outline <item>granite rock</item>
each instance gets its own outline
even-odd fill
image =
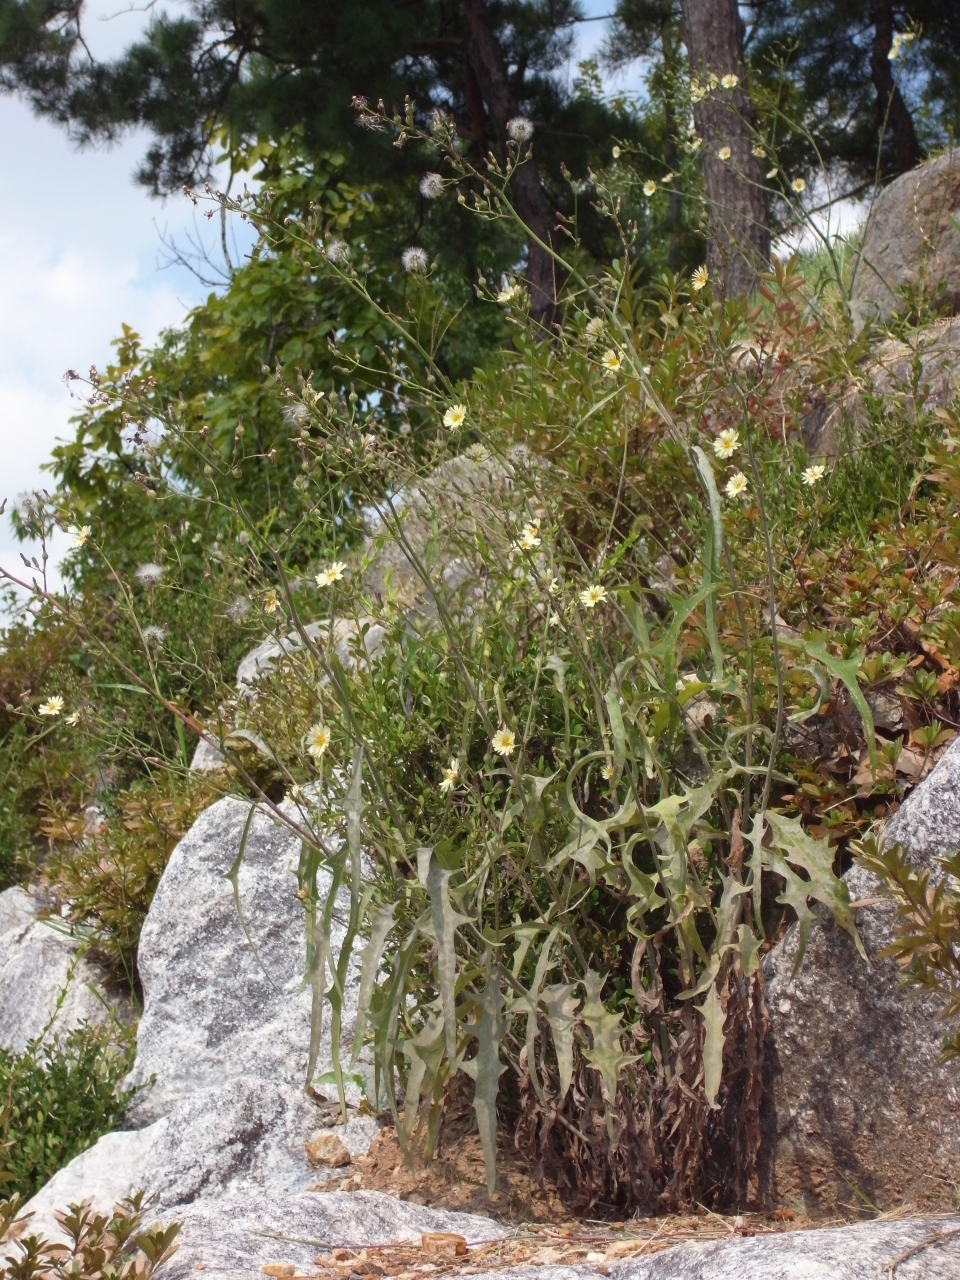
[[[941,1001],[907,991],[899,984],[893,961],[878,956],[892,939],[893,904],[883,900],[877,878],[856,865],[845,876],[852,901],[864,904],[856,913],[859,932],[870,960],[869,966],[860,958],[849,935],[822,912],[812,931],[804,961],[795,978],[792,973],[797,943],[796,925],[768,954],[764,967],[771,1022],[772,1051],[766,1122],[765,1171],[768,1195],[783,1202],[799,1201],[810,1212],[844,1211],[869,1202],[887,1211],[907,1202],[930,1205],[949,1202],[960,1177],[960,1065],[940,1063]],[[960,848],[960,737],[884,826],[883,844],[900,843],[913,864],[935,869],[935,855]]]
[[[109,1020],[114,1002],[104,989],[102,971],[87,958],[78,955],[78,945],[66,925],[38,918],[38,902],[20,886],[0,892],[0,1046],[20,1052],[51,1023],[51,1032],[67,1032],[83,1022],[99,1024]]]
[[[858,329],[869,319],[884,321],[903,305],[900,290],[906,288],[933,296],[942,283],[945,287],[945,299],[952,312],[960,311],[960,233],[950,220],[960,215],[960,151],[950,150],[898,178],[879,193],[867,219],[851,300],[851,310]]]
[[[884,845],[900,843],[914,864],[935,868],[934,860],[938,855],[956,853],[960,848],[960,735],[954,740],[924,781],[907,796],[897,813],[886,823],[883,832]]]
[[[137,960],[145,994],[135,1063],[128,1082],[136,1091],[126,1111],[126,1130],[109,1135],[58,1173],[29,1207],[50,1227],[54,1208],[90,1194],[105,1205],[142,1186],[157,1197],[158,1212],[178,1217],[181,1207],[243,1189],[253,1206],[267,1194],[297,1194],[335,1171],[312,1168],[305,1144],[331,1119],[331,1111],[305,1092],[312,991],[302,982],[305,963],[304,912],[296,895],[300,839],[261,808],[251,815],[249,802],[227,798],[205,810],[175,850],[162,877],[142,932]],[[366,1150],[379,1128],[372,1116],[358,1115],[359,1089],[348,1085],[349,1119],[332,1129],[353,1156]],[[359,982],[358,956],[349,965],[344,997],[343,1048],[348,1055]],[[318,1073],[333,1066],[328,1021],[322,1032]],[[236,875],[237,899],[229,878],[246,829],[245,853]],[[345,892],[334,913],[342,920],[349,907]],[[338,949],[344,932],[335,922],[332,943]],[[330,886],[321,873],[318,882],[321,894]]]
[[[960,1217],[866,1222],[847,1226],[684,1244],[646,1259],[607,1268],[614,1280],[888,1280],[891,1264],[910,1251],[917,1249],[896,1266],[895,1280],[954,1280],[960,1272]]]
[[[939,1006],[937,999],[906,994],[899,986],[893,962],[876,958],[891,937],[892,903],[877,901],[879,882],[862,868],[852,867],[845,877],[852,901],[870,903],[856,911],[858,928],[871,964],[860,958],[849,935],[823,912],[812,929],[802,965],[793,977],[798,932],[795,924],[767,956],[764,967],[772,1040],[765,1131],[764,1175],[768,1198],[814,1213],[849,1214],[872,1204],[887,1211],[908,1203],[937,1206],[954,1202],[956,1181],[960,1174],[960,1073],[956,1065],[941,1065]]]

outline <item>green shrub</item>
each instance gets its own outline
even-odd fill
[[[0,1164],[7,1190],[29,1199],[54,1173],[112,1129],[119,1122],[127,1098],[119,1085],[132,1066],[135,1049],[135,1036],[116,1026],[96,1027],[82,1025],[66,1034],[33,1040],[22,1053],[0,1048]]]
[[[155,777],[139,780],[129,789],[107,799],[96,829],[88,831],[84,814],[46,818],[41,829],[55,844],[56,852],[45,870],[48,884],[67,908],[70,921],[82,926],[97,959],[117,978],[124,978],[134,986],[137,981],[136,956],[140,933],[160,878],[174,848],[202,811],[221,794],[222,787],[208,774],[158,773]]]
[[[155,1270],[176,1251],[180,1224],[174,1222],[165,1228],[157,1224],[144,1230],[145,1196],[142,1190],[118,1203],[109,1215],[96,1212],[89,1201],[70,1205],[56,1215],[67,1241],[50,1241],[30,1230],[30,1220],[17,1219],[22,1207],[21,1197],[14,1195],[0,1202],[0,1244],[14,1251],[7,1253],[0,1268],[0,1280],[47,1280],[52,1276],[88,1280],[148,1280]]]

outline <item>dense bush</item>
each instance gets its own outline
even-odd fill
[[[120,1083],[132,1067],[135,1048],[134,1035],[114,1025],[99,1028],[83,1025],[64,1035],[49,1034],[31,1042],[22,1053],[0,1048],[0,1164],[6,1192],[28,1199],[45,1184],[52,1174],[115,1127],[120,1119],[126,1099]]]

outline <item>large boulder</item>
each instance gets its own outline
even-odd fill
[[[955,1203],[960,1170],[960,1067],[940,1062],[941,1001],[907,992],[899,985],[894,962],[878,955],[892,939],[893,903],[883,898],[876,877],[855,865],[845,876],[862,939],[871,964],[864,963],[848,934],[824,914],[814,926],[800,970],[793,976],[798,934],[795,924],[767,956],[765,969],[772,1047],[765,1167],[768,1193],[785,1203],[798,1202],[811,1213],[845,1212],[875,1206],[887,1211],[908,1203],[932,1205]],[[935,854],[960,847],[960,738],[887,824],[883,840],[900,842],[916,865],[930,865]]]
[[[69,927],[57,918],[44,917],[39,900],[19,886],[0,893],[0,1047],[20,1052],[49,1027],[49,1034],[66,1033],[82,1023],[99,1024],[110,1019],[113,1003],[103,987],[103,974],[96,965],[78,952],[78,944]]]
[[[296,894],[300,838],[261,808],[251,816],[248,802],[227,798],[203,813],[175,850],[162,877],[141,935],[138,962],[144,997],[135,1064],[128,1082],[137,1090],[127,1110],[127,1131],[111,1134],[56,1175],[32,1207],[48,1229],[54,1229],[52,1211],[63,1203],[64,1189],[82,1188],[104,1206],[141,1185],[157,1195],[159,1210],[171,1211],[228,1188],[248,1188],[252,1200],[265,1193],[298,1193],[334,1171],[315,1171],[306,1155],[306,1142],[337,1120],[337,1111],[308,1095],[305,1088],[311,1021],[311,989],[303,980],[306,956],[303,908]],[[378,1129],[373,1117],[358,1115],[359,1089],[351,1085],[349,1122],[336,1130],[353,1155],[366,1150]],[[359,976],[357,958],[352,959],[344,992],[342,1052],[348,1057],[356,1008]],[[333,1066],[328,1018],[324,1024],[317,1072]],[[229,877],[246,831],[245,853],[236,875],[237,894]],[[344,929],[334,923],[332,943],[338,950]],[[345,895],[334,916],[343,920],[350,904]],[[321,893],[330,886],[319,876]]]
[[[954,314],[960,309],[960,232],[951,220],[960,217],[960,152],[951,150],[895,180],[879,194],[867,218],[851,299],[851,310],[858,329],[869,319],[883,321],[903,306],[901,290],[908,289],[934,297],[940,285],[945,286],[945,300]]]

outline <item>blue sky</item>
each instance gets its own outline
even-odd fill
[[[158,202],[136,185],[132,174],[147,144],[144,135],[130,135],[115,147],[78,151],[59,127],[35,117],[27,105],[12,97],[0,97],[0,171],[19,178],[0,187],[0,496],[13,503],[20,494],[50,483],[40,470],[56,440],[70,435],[69,417],[76,407],[61,379],[67,368],[82,370],[109,360],[111,341],[127,322],[149,342],[165,327],[178,323],[207,292],[185,268],[166,266],[161,234],[182,240],[195,226],[192,206],[180,196]],[[84,33],[97,56],[107,56],[129,42],[144,19],[144,10],[123,12],[122,0],[94,0]],[[576,61],[598,49],[608,24],[594,20],[578,28],[577,48],[568,73],[575,75]],[[0,564],[20,567],[19,548],[6,517],[0,520]],[[584,0],[586,15],[609,14],[612,0]],[[54,546],[55,556],[64,550],[64,539]]]

